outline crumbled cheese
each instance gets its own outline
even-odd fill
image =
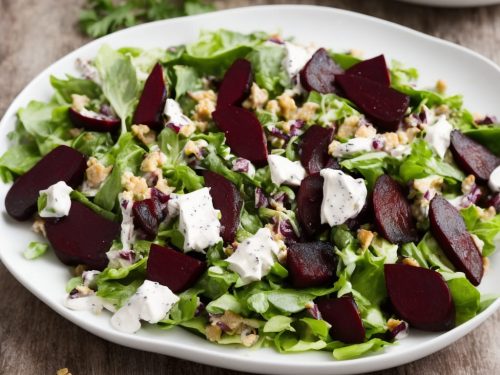
[[[268,162],[270,170],[272,182],[276,185],[279,186],[283,184],[294,186],[300,186],[301,181],[305,178],[306,172],[299,161],[292,161],[285,157],[271,154],[272,155],[268,155]]]
[[[283,66],[289,77],[292,78],[296,76],[304,66],[311,58],[314,51],[312,51],[303,47],[289,42],[284,42],[285,53],[285,57],[283,61]]]
[[[164,109],[164,114],[168,119],[167,124],[172,124],[181,127],[181,128],[188,125],[192,125],[192,121],[185,115],[184,115],[180,106],[174,99],[168,98],[166,101]]]
[[[489,177],[488,185],[490,189],[494,192],[500,192],[500,165],[493,170]]]
[[[242,107],[249,109],[260,109],[264,107],[269,98],[269,95],[266,89],[261,88],[254,82],[251,87],[250,92],[248,99],[243,102]]]
[[[245,283],[261,280],[264,276],[268,274],[272,266],[275,262],[275,258],[279,251],[279,245],[273,240],[271,231],[267,228],[260,228],[256,234],[246,239],[238,246],[233,254],[225,260],[229,263],[228,268],[240,275],[241,280]]]
[[[321,206],[321,223],[328,223],[331,227],[342,224],[349,219],[357,216],[361,211],[365,203],[367,195],[367,189],[363,179],[356,179],[339,170],[329,169],[323,169],[320,173],[324,179],[323,188],[323,198]]]
[[[147,145],[153,144],[156,140],[156,132],[153,130],[148,127],[150,126],[139,124],[134,124],[131,128],[132,134],[137,138],[143,143]]]
[[[163,319],[171,309],[180,299],[167,287],[155,282],[145,280],[143,284],[139,287],[134,295],[128,300],[126,304],[117,311],[111,318],[111,323],[114,328],[120,331],[128,333],[133,333],[137,331],[141,328],[140,320],[146,321],[152,324],[156,323]]]
[[[440,116],[435,124],[427,127],[426,130],[425,140],[438,155],[442,159],[444,158],[445,154],[448,149],[450,145],[450,141],[451,131],[453,130],[453,126],[447,121],[445,116]]]
[[[373,150],[373,139],[367,138],[353,138],[344,143],[338,142],[340,141],[333,140],[328,147],[328,153],[332,156],[336,157],[340,157],[349,156],[361,152],[368,152]]]
[[[60,181],[55,184],[51,185],[48,189],[39,191],[39,195],[46,195],[47,199],[46,202],[46,206],[39,213],[40,217],[49,218],[57,217],[56,218],[62,217],[68,215],[71,207],[71,202],[70,193],[74,190],[63,181]]]

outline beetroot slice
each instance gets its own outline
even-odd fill
[[[450,147],[455,161],[461,169],[469,174],[473,174],[479,181],[484,182],[488,181],[490,175],[497,166],[500,165],[500,158],[491,153],[488,149],[457,130],[452,130],[451,137]]]
[[[335,92],[336,89],[335,84],[335,76],[343,72],[341,68],[335,63],[324,48],[319,48],[302,69],[300,72],[300,84],[308,91],[316,91],[323,94]]]
[[[78,151],[67,146],[62,145],[57,147],[46,155],[30,170],[25,174],[19,177],[14,183],[7,194],[5,200],[5,206],[8,214],[15,219],[20,220],[28,220],[36,211],[39,192],[60,181],[64,181],[66,184],[75,189],[82,183],[86,167],[86,157]]]
[[[106,253],[110,248],[113,240],[119,236],[121,228],[120,224],[109,220],[102,217],[80,202],[72,201],[71,208],[68,215],[59,219],[47,219],[45,223],[47,238],[59,259],[65,264],[74,266],[82,264],[87,266],[89,269],[102,270],[107,266],[108,261]]]
[[[377,180],[374,187],[372,198],[372,202],[375,215],[375,222],[381,234],[390,242],[396,244],[400,244],[417,241],[418,237],[416,227],[411,212],[410,205],[405,196],[400,185],[387,175],[381,175]]]
[[[324,128],[317,125],[313,125],[304,133],[301,145],[301,152],[300,159],[302,164],[309,174],[317,173],[326,166],[330,158],[328,154],[328,146],[333,136],[334,130],[333,128]]]
[[[333,339],[341,341],[345,343],[360,343],[365,341],[365,330],[356,304],[354,300],[351,296],[343,296],[339,298],[323,298],[317,301],[317,305],[321,313],[322,318],[330,324],[331,324],[330,333]]]
[[[480,284],[484,271],[482,257],[471,236],[467,229],[464,221],[457,209],[442,196],[436,195],[431,201],[429,210],[430,228],[433,235],[444,252],[452,263],[459,271],[464,272],[467,278],[472,284],[476,286]]]
[[[237,59],[229,68],[226,72],[219,88],[217,103],[217,109],[228,106],[240,105],[242,102],[248,95],[252,81],[252,73],[251,64],[248,60],[242,59]]]
[[[361,76],[344,74],[336,76],[336,81],[343,91],[344,95],[349,99],[379,128],[385,131],[395,131],[409,106],[409,97],[391,88]]]
[[[111,132],[117,130],[120,126],[120,119],[108,117],[98,118],[86,116],[70,107],[68,113],[70,120],[74,126],[79,128],[83,128],[87,130],[99,132]]]
[[[359,76],[379,83],[386,87],[390,87],[390,77],[388,68],[385,60],[384,55],[380,55],[373,58],[362,61],[356,64],[350,68],[346,70],[345,74]]]
[[[259,166],[267,164],[267,144],[262,126],[256,116],[251,112],[242,108],[228,106],[218,109],[212,113],[213,118],[217,125],[225,134],[227,143],[233,152],[238,156],[249,160]]]
[[[288,246],[287,255],[287,268],[289,272],[292,285],[296,288],[306,288],[332,284],[337,279],[336,274],[337,265],[338,261],[332,245],[326,242],[319,242],[299,243],[293,243]]]
[[[210,194],[215,208],[221,211],[221,236],[225,242],[230,243],[234,241],[240,220],[240,214],[243,203],[240,193],[234,184],[221,175],[207,170],[203,174],[206,186],[210,188]]]
[[[171,289],[173,293],[183,292],[195,284],[206,268],[206,263],[166,246],[160,246],[156,244],[151,244],[146,271],[148,280],[155,281]]]
[[[140,99],[133,117],[133,124],[142,124],[154,128],[159,128],[163,125],[162,116],[166,98],[166,88],[161,65],[158,62],[153,68],[145,83]]]
[[[318,174],[312,174],[303,179],[299,188],[297,197],[298,215],[298,219],[306,235],[312,236],[322,229],[323,227],[321,223],[321,205],[323,197],[323,184],[324,180],[322,176]]]
[[[428,269],[399,264],[386,264],[384,267],[387,291],[392,305],[399,316],[406,321],[412,326],[419,329],[431,331],[441,331],[453,328],[455,319],[455,311],[453,302],[449,288],[444,279],[438,272]]]

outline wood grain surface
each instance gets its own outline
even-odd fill
[[[218,375],[238,374],[235,372],[201,365],[165,356],[130,349],[107,342],[77,327],[56,314],[22,287],[0,263],[0,374],[8,375],[19,374],[28,375],[55,374],[58,369],[68,367],[73,375],[109,374],[173,374],[177,375],[198,373]],[[29,81],[43,69],[64,55],[88,41],[79,31],[76,23],[83,0],[0,0],[0,118],[14,98]],[[401,24],[466,46],[500,63],[500,6],[471,9],[441,9],[424,7],[390,1],[363,0],[299,1],[278,1],[221,0],[213,2],[219,9],[231,7],[271,3],[304,3],[325,5],[357,11]],[[475,331],[442,351],[416,362],[382,372],[386,374],[437,374],[441,375],[480,374],[500,374],[500,310]]]

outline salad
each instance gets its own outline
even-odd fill
[[[217,344],[237,344],[247,347],[274,347],[278,352],[328,351],[338,360],[353,358],[394,345],[412,330],[446,331],[467,321],[486,308],[496,297],[481,295],[477,288],[488,269],[488,258],[495,250],[495,238],[500,230],[500,128],[492,116],[474,115],[463,107],[461,96],[445,96],[446,83],[440,80],[433,89],[417,89],[418,72],[393,60],[389,69],[384,55],[362,60],[358,51],[343,52],[299,43],[276,34],[259,32],[248,34],[220,30],[202,32],[196,43],[148,50],[132,47],[115,50],[104,44],[93,60],[76,60],[80,76],[50,77],[54,95],[49,102],[32,101],[19,111],[16,129],[8,135],[13,145],[0,157],[0,175],[4,182],[14,182],[5,199],[7,214],[19,221],[33,220],[33,230],[41,235],[39,242],[31,242],[23,255],[32,260],[50,250],[74,272],[66,287],[65,305],[72,310],[110,311],[110,323],[116,330],[132,334],[148,323],[164,330],[179,326]]]

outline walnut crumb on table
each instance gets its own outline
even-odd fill
[[[58,370],[57,369],[56,375],[73,375],[70,373],[68,368],[63,368]]]

